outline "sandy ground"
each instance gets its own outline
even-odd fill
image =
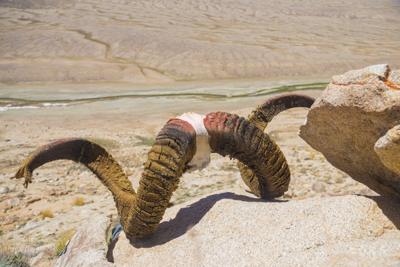
[[[90,138],[105,146],[123,167],[136,188],[151,143],[156,134],[168,118],[186,111],[205,112],[218,110],[229,111],[245,116],[256,106],[264,101],[267,96],[234,100],[218,100],[212,101],[193,98],[159,98],[147,100],[139,99],[126,99],[96,102],[63,107],[11,110],[0,113],[2,122],[0,144],[0,188],[10,191],[0,195],[1,239],[11,246],[34,255],[41,251],[47,251],[39,262],[45,266],[49,264],[55,259],[54,252],[55,243],[67,231],[75,228],[93,215],[101,213],[106,214],[116,219],[116,212],[111,195],[91,173],[82,166],[66,161],[53,162],[40,168],[34,172],[33,182],[28,189],[23,188],[22,181],[10,180],[22,160],[38,146],[59,138],[68,137],[83,137]],[[304,121],[307,109],[297,108],[282,113],[274,119],[268,129],[269,134],[278,142],[287,157],[292,173],[292,180],[289,191],[284,195],[284,199],[299,199],[337,195],[358,194],[374,194],[363,185],[356,182],[327,163],[323,156],[304,143],[297,135],[298,128]],[[185,174],[172,200],[173,204],[181,203],[193,198],[218,190],[232,188],[246,190],[246,186],[242,183],[235,161],[213,154],[211,165],[204,170]],[[42,219],[42,211],[50,211],[54,217]],[[83,198],[84,206],[73,205],[76,198]],[[321,92],[313,90],[304,92],[316,96]],[[157,108],[162,102],[162,108]]]
[[[8,84],[26,82],[77,82],[120,81],[140,83],[167,83],[177,81],[243,78],[288,79],[321,77],[325,78],[351,69],[379,63],[388,63],[394,67],[400,62],[400,36],[398,32],[400,4],[398,0],[305,0],[278,1],[270,0],[182,0],[143,0],[137,1],[115,0],[0,0],[0,82]]]

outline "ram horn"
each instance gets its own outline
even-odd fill
[[[261,105],[259,106],[249,115],[248,120],[256,125],[260,129],[264,131],[270,121],[277,115],[281,112],[291,108],[300,107],[304,107],[309,108],[314,103],[315,99],[309,96],[300,94],[290,93],[285,94],[281,94],[270,98]]]
[[[98,145],[87,140],[79,139],[64,139],[39,148],[26,160],[16,174],[16,178],[25,177],[25,185],[31,182],[31,175],[34,169],[48,162],[60,159],[69,159],[83,164],[93,171],[100,180],[111,192],[114,198],[124,231],[129,238],[143,238],[153,233],[159,224],[169,203],[172,194],[177,187],[180,177],[189,166],[196,153],[197,132],[190,122],[176,118],[170,120],[161,130],[156,139],[155,143],[148,154],[148,159],[145,164],[137,193],[133,189],[130,182],[120,166],[107,151]],[[268,177],[273,173],[281,175],[281,171],[268,166],[275,162],[278,148],[261,130],[244,118],[232,114],[221,112],[215,112],[202,117],[202,124],[206,130],[209,148],[214,152],[224,156],[228,155],[239,160],[248,166],[261,177]]]
[[[254,171],[254,167],[239,161],[238,166],[243,180],[253,193],[262,198],[273,198],[281,196],[288,190],[290,179],[290,170],[283,154],[275,143],[271,141],[269,154],[271,156],[259,158],[262,160],[268,160],[268,162],[259,162],[260,166],[267,166],[268,170],[263,173],[258,173]],[[315,99],[305,95],[289,93],[290,94],[282,94],[269,99],[263,104],[256,108],[249,116],[248,120],[255,125],[262,131],[264,131],[268,124],[276,115],[285,110],[296,107],[305,107],[309,108],[314,103]]]

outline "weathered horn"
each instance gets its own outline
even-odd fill
[[[271,141],[268,152],[269,156],[265,156],[259,159],[260,166],[265,166],[268,168],[263,172],[258,172],[254,171],[254,167],[239,161],[238,166],[243,180],[253,193],[262,198],[272,198],[281,196],[288,190],[290,179],[290,171],[288,165],[284,156],[275,142]],[[290,93],[286,94],[283,94],[270,98],[265,102],[254,110],[249,116],[248,120],[259,128],[263,133],[269,122],[276,116],[276,115],[285,110],[296,107],[305,107],[309,108],[314,103],[315,99],[305,95]],[[264,160],[268,162],[261,162]]]
[[[111,192],[114,198],[119,215],[136,200],[135,193],[130,182],[121,167],[105,149],[98,145],[90,141],[76,138],[69,138],[67,139],[61,139],[46,145],[40,147],[31,154],[23,163],[17,172],[14,178],[20,178],[25,177],[24,186],[28,188],[28,184],[32,182],[32,174],[35,169],[49,162],[62,159],[69,160],[83,164],[90,169]]]
[[[129,238],[142,238],[154,232],[159,224],[169,203],[172,194],[178,185],[179,179],[189,165],[196,152],[196,131],[190,123],[181,119],[171,119],[162,129],[158,135],[155,143],[148,154],[148,159],[145,165],[136,195],[127,177],[117,162],[100,146],[89,141],[80,139],[64,139],[39,148],[27,159],[17,173],[16,178],[26,177],[25,184],[31,183],[31,174],[34,169],[48,162],[60,159],[69,159],[83,164],[93,171],[102,182],[113,194],[124,231]],[[261,130],[247,120],[236,115],[220,112],[207,114],[202,121],[207,132],[211,150],[224,156],[228,155],[244,163],[260,176],[267,177],[271,170],[269,164],[276,161],[276,150],[280,149]]]
[[[33,170],[46,163],[61,159],[69,159],[83,164],[90,169],[111,192],[114,198],[123,229],[129,238],[139,238],[147,236],[155,231],[168,205],[173,192],[176,188],[186,165],[191,159],[195,152],[195,131],[189,123],[178,119],[171,119],[162,129],[158,135],[155,143],[148,154],[148,159],[136,194],[128,178],[120,166],[104,148],[90,141],[82,139],[63,139],[40,147],[27,158],[20,169],[16,172],[15,178],[25,177],[25,187],[30,183]]]
[[[309,108],[314,103],[315,99],[312,97],[305,95],[293,93],[289,93],[285,94],[281,94],[270,98],[261,105],[259,106],[249,115],[248,120],[256,125],[260,129],[264,131],[270,121],[277,115],[281,112],[291,108],[300,107],[304,107]]]

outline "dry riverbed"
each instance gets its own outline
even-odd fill
[[[241,0],[230,1],[210,0],[140,0],[136,1],[110,0],[1,0],[0,8],[0,83],[41,82],[102,82],[169,83],[177,81],[188,81],[212,79],[262,78],[273,79],[289,78],[293,80],[305,77],[330,77],[335,74],[369,65],[381,63],[397,64],[400,60],[400,36],[398,32],[400,3],[396,0],[323,0],[293,0],[289,1]]]

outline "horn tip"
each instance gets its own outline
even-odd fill
[[[28,169],[26,165],[20,167],[14,176],[9,179],[16,179],[25,178],[24,183],[24,187],[27,188],[29,183],[32,183],[32,174],[30,170]]]

